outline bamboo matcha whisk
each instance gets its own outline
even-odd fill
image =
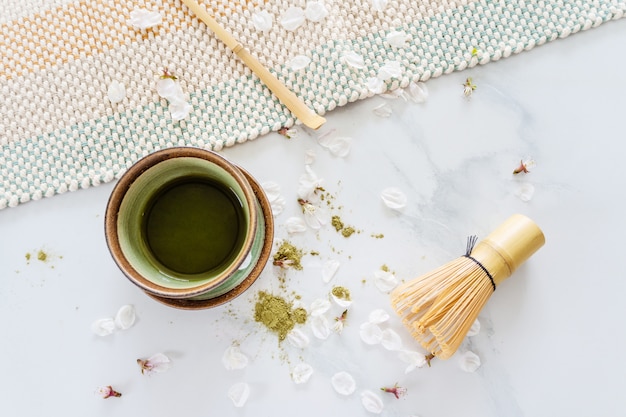
[[[394,309],[402,318],[403,322],[417,341],[432,354],[441,359],[448,359],[458,348],[483,307],[498,285],[507,278],[525,261],[545,243],[544,235],[538,226],[527,217],[517,214],[509,218],[486,238],[477,244],[475,236],[469,238],[466,254],[431,272],[397,287],[391,294],[391,302]]]

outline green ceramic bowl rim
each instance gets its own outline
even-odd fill
[[[107,245],[114,260],[120,269],[130,281],[146,292],[161,297],[177,299],[182,299],[199,296],[220,285],[239,269],[248,256],[253,245],[258,225],[258,211],[256,197],[246,177],[237,167],[222,156],[213,151],[190,147],[175,147],[157,151],[144,157],[131,166],[122,176],[114,187],[107,204],[105,215],[105,236]],[[167,161],[175,158],[198,158],[215,164],[227,172],[237,183],[243,191],[245,203],[249,211],[249,232],[242,246],[243,248],[239,255],[217,278],[186,288],[173,288],[158,284],[142,275],[132,264],[124,252],[120,243],[118,225],[119,211],[127,192],[133,184],[144,172],[162,162]]]

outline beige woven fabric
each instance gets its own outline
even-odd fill
[[[290,113],[244,65],[178,0],[163,1],[39,0],[0,0],[0,95],[0,209],[33,200],[114,180],[138,159],[160,148],[184,145],[216,150],[255,138],[296,122]],[[205,1],[200,3],[212,10],[217,20],[315,111],[323,114],[339,106],[418,81],[496,60],[624,16],[626,2],[614,0],[585,1],[581,0],[513,1],[323,0]],[[192,110],[181,121],[173,120],[168,100],[158,95],[156,85],[165,68],[174,76]],[[161,14],[161,24],[143,30],[129,23],[133,10],[144,9]],[[114,81],[124,86],[126,95],[118,104],[109,101],[108,91]],[[271,28],[261,24],[268,16],[272,18]]]

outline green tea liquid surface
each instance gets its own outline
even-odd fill
[[[165,186],[149,203],[145,215],[143,232],[146,243],[155,258],[165,267],[178,274],[193,275],[220,269],[227,265],[236,255],[245,237],[245,228],[242,204],[233,191],[223,185],[202,179],[186,179]]]

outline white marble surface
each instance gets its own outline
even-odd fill
[[[428,81],[429,99],[423,104],[387,101],[394,111],[388,119],[374,116],[371,109],[387,100],[377,97],[332,112],[320,132],[305,131],[289,141],[276,133],[221,152],[263,181],[277,181],[288,204],[277,218],[276,242],[288,237],[283,224],[290,215],[298,215],[296,192],[307,149],[318,155],[313,167],[334,199],[334,213],[363,232],[346,239],[329,227],[288,238],[298,247],[321,254],[304,258],[304,271],[288,271],[285,288],[280,285],[275,267],[269,265],[250,291],[229,304],[215,309],[190,312],[165,307],[148,298],[123,277],[108,254],[103,235],[103,213],[113,183],[0,211],[0,312],[3,316],[0,349],[0,402],[3,415],[136,416],[310,416],[369,415],[360,402],[360,393],[368,389],[382,396],[385,416],[617,416],[625,413],[626,366],[623,358],[626,281],[622,262],[626,232],[623,212],[626,96],[623,70],[626,65],[626,21],[616,21],[495,63]],[[464,253],[467,234],[483,236],[516,211],[532,217],[544,230],[548,243],[497,290],[480,316],[483,329],[460,348],[476,352],[483,364],[474,374],[461,371],[457,356],[408,373],[395,352],[362,343],[357,330],[374,308],[391,310],[387,295],[375,288],[373,274],[385,263],[403,280],[411,279]],[[319,341],[306,325],[301,328],[312,340],[305,350],[282,343],[253,320],[254,298],[261,289],[288,297],[298,294],[305,305],[327,294],[332,285],[323,283],[319,265],[330,258],[342,262],[333,282],[350,288],[354,298],[344,332]],[[102,338],[89,330],[93,320],[113,315],[122,304],[134,304],[139,319],[133,328]],[[169,355],[174,363],[169,371],[147,377],[141,374],[135,360],[160,351]],[[317,137],[325,132],[354,139],[347,158],[335,158],[317,144]],[[391,211],[381,203],[380,192],[391,185],[404,190],[410,200],[402,214]],[[236,342],[251,361],[244,370],[226,370],[221,360],[225,350]],[[351,373],[357,382],[357,391],[346,398],[334,392],[330,377],[342,369]],[[250,398],[243,408],[235,408],[227,396],[228,388],[241,381],[250,384]],[[316,371],[306,384],[296,385],[290,379],[291,368],[304,360]],[[93,394],[97,387],[110,384],[123,393],[123,397],[103,400]],[[511,175],[519,160],[533,158],[537,165],[528,175]],[[401,333],[406,349],[419,349],[395,317],[387,325]],[[409,390],[399,401],[378,389],[398,383]],[[463,98],[461,84],[470,75],[478,87],[470,100]],[[529,202],[516,195],[524,184],[531,184],[535,191]],[[50,256],[46,263],[24,257],[42,249]]]

